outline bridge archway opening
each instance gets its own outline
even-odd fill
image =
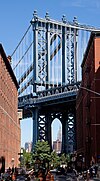
[[[33,122],[32,118],[25,118],[21,120],[21,147],[25,148],[25,143],[31,143],[32,141],[32,137],[33,129],[32,131],[33,126]]]
[[[51,126],[52,140],[52,150],[56,151],[56,153],[61,153],[62,143],[62,126],[61,121],[57,118],[55,118],[52,123]]]
[[[61,84],[62,80],[62,61],[61,57],[62,49],[62,41],[60,36],[59,33],[55,33],[51,35],[50,46],[50,83],[51,81],[54,85],[57,84],[55,85]]]

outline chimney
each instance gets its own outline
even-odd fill
[[[11,62],[11,56],[9,54],[7,58],[9,62],[10,64]]]

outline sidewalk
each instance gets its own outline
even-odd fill
[[[95,177],[92,179],[90,180],[100,181],[100,178],[99,177]]]
[[[86,181],[100,181],[100,178],[96,177],[92,178],[86,179]]]

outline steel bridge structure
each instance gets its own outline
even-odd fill
[[[37,141],[37,140],[41,140],[48,141],[48,142],[52,148],[51,124],[56,117],[61,121],[62,127],[62,152],[68,153],[76,150],[76,112],[75,108],[76,100],[77,93],[79,89],[81,81],[81,65],[84,54],[90,35],[91,31],[99,31],[99,29],[91,26],[79,24],[75,16],[72,22],[67,21],[65,16],[62,17],[62,21],[51,20],[47,12],[45,18],[38,17],[37,11],[34,11],[33,18],[30,23],[29,27],[11,56],[12,58],[12,67],[15,74],[17,78],[19,85],[18,96],[18,108],[23,110],[23,118],[32,117],[33,121],[33,148]]]

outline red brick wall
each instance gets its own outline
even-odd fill
[[[79,126],[81,130],[82,131],[77,131],[77,151],[80,152],[80,151],[84,153],[86,164],[87,165],[89,165],[92,157],[93,156],[97,162],[97,156],[100,155],[100,144],[99,140],[100,136],[100,96],[99,96],[92,92],[87,89],[94,91],[94,92],[98,92],[100,93],[100,49],[100,37],[95,37],[97,36],[93,37],[92,38],[90,42],[91,42],[88,46],[85,57],[82,64],[82,87],[85,87],[87,90],[81,88],[77,97],[76,106],[76,110],[77,130],[79,130]],[[80,119],[81,118],[81,123],[83,118],[83,126],[81,126]],[[81,132],[83,133],[83,141],[82,139]],[[78,143],[83,142],[83,145]],[[83,107],[83,112],[80,110],[82,110]],[[81,112],[82,112],[82,116],[81,117]],[[79,102],[80,99],[80,104]]]
[[[18,105],[18,95],[16,86],[12,78],[7,69],[7,68],[3,59],[0,54],[0,156],[4,156],[5,158],[5,164],[6,168],[10,166],[11,166],[11,161],[13,157],[14,159],[14,165],[17,166],[18,166],[19,161],[18,160],[18,152],[20,152],[20,127],[17,113]]]
[[[95,94],[96,99],[95,97],[95,105],[96,113],[95,118],[96,116],[95,121],[96,124],[95,129],[95,141],[96,149],[95,151],[97,156],[99,155],[100,157],[100,96],[96,95]],[[99,37],[94,40],[95,44],[95,88],[96,92],[100,93],[100,37]],[[98,162],[98,157],[97,160]]]
[[[84,135],[83,131],[82,127],[83,129],[83,109],[82,100],[83,96],[82,95],[82,91],[80,90],[78,95],[77,98],[76,108],[77,112],[76,110],[77,125],[77,129],[76,127],[77,131],[77,134],[78,132],[77,137],[77,144],[78,152],[84,151],[83,150],[83,133]],[[79,110],[81,111],[78,111]]]

